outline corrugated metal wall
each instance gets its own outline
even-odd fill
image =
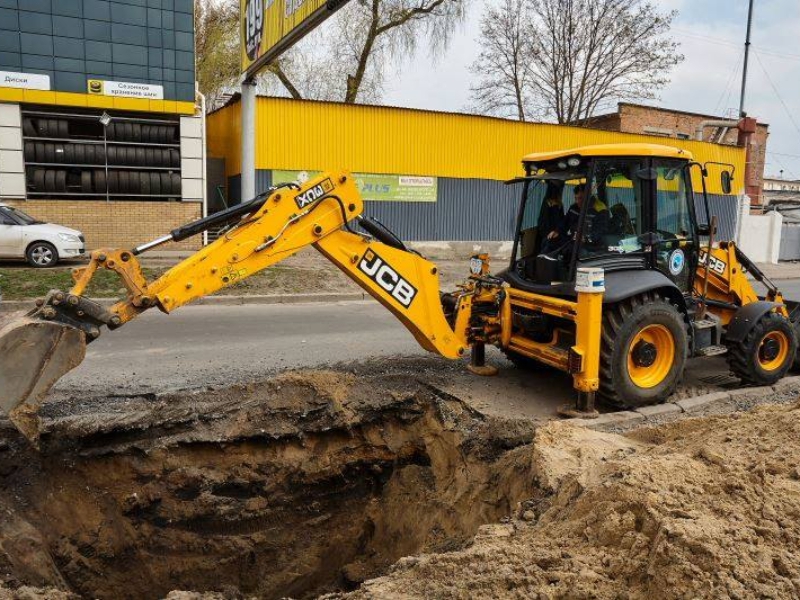
[[[702,142],[537,123],[527,123],[477,116],[386,107],[353,105],[262,97],[257,100],[256,162],[258,169],[315,170],[343,168],[356,172],[430,176],[503,181],[521,173],[521,157],[532,152],[555,150],[593,144],[630,142],[666,144],[688,149],[699,162],[714,161],[734,164],[736,168],[735,194],[743,191],[744,149]],[[208,119],[209,152],[211,156],[225,157],[228,177],[240,173],[240,103],[215,111]],[[709,181],[709,192],[719,193],[719,183],[714,176]]]
[[[405,241],[511,241],[513,237],[518,206],[522,190],[521,184],[508,186],[497,181],[472,179],[438,178],[438,199],[436,203],[416,202],[386,202],[366,201],[364,214],[378,219]],[[709,195],[709,202],[712,213],[717,215],[719,220],[717,239],[734,240],[738,215],[738,202],[734,196]],[[258,170],[256,176],[256,188],[258,193],[265,191],[272,183],[272,172],[268,170]],[[239,202],[240,175],[228,179],[231,205]],[[702,222],[706,221],[705,207],[701,195],[696,195],[697,218]]]

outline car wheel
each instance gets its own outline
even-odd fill
[[[56,249],[53,245],[46,242],[34,242],[28,249],[26,253],[27,261],[32,267],[39,268],[45,268],[55,266],[58,261],[58,254]]]

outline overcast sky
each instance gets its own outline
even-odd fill
[[[671,82],[661,93],[660,106],[682,110],[734,117],[738,108],[747,13],[747,0],[654,0],[667,10],[676,9],[680,12],[673,26],[673,37],[680,42],[685,61],[672,72]],[[745,108],[749,114],[770,125],[766,174],[777,176],[782,168],[786,178],[800,178],[800,26],[800,0],[755,0],[752,41]],[[387,81],[384,104],[447,111],[461,111],[468,104],[470,79],[469,66],[477,55],[480,30],[480,17],[486,2],[474,0],[463,28],[456,33],[446,54],[433,64],[422,52],[403,66],[394,81]]]

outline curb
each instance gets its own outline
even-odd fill
[[[208,296],[194,301],[189,306],[223,306],[256,305],[351,302],[371,299],[371,296],[364,293],[323,293],[319,294],[254,295],[242,296]],[[6,301],[0,303],[0,313],[32,310],[35,306],[35,298],[30,300]],[[90,298],[105,308],[111,306],[120,300],[115,298]]]
[[[755,396],[762,397],[776,394],[797,393],[800,388],[800,376],[792,376],[784,378],[772,386],[750,387],[744,387],[736,390],[715,392],[662,404],[643,407],[629,411],[622,411],[602,414],[598,417],[593,419],[574,419],[567,421],[577,426],[594,429],[623,424],[633,424],[639,422],[646,422],[668,414],[690,413],[699,411],[714,404],[730,400]]]

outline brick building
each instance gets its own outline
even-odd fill
[[[592,117],[585,125],[590,128],[621,132],[642,134],[687,140],[694,139],[697,128],[703,121],[718,120],[731,120],[724,117],[628,103],[619,103],[617,112]],[[751,141],[750,155],[752,159],[750,185],[754,188],[751,197],[752,205],[761,205],[768,133],[768,124],[758,123]],[[739,133],[736,127],[719,127],[711,126],[703,129],[703,140],[726,145],[738,145]]]

